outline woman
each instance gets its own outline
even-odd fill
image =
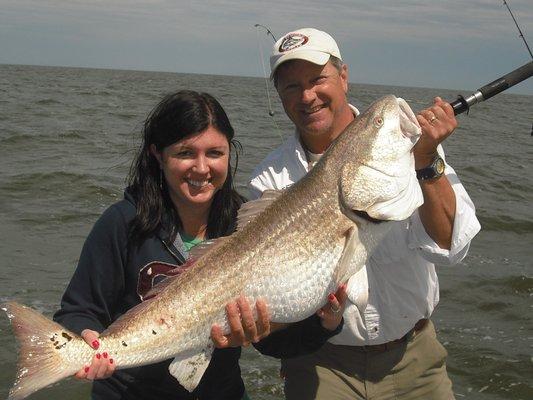
[[[155,282],[153,276],[163,277],[186,260],[189,249],[195,244],[206,239],[230,234],[235,229],[236,213],[244,199],[233,189],[233,178],[230,162],[230,150],[236,146],[233,129],[221,105],[211,95],[189,91],[181,91],[165,97],[145,121],[143,140],[130,170],[129,185],[125,192],[124,199],[108,208],[95,224],[84,245],[76,271],[62,299],[61,308],[53,318],[72,331],[81,334],[85,341],[95,349],[99,347],[98,334],[129,309],[140,303]],[[240,348],[215,349],[211,362],[198,387],[192,394],[185,390],[167,370],[171,360],[148,366],[115,371],[113,360],[105,353],[97,353],[91,363],[75,374],[77,378],[93,380],[92,399],[212,399],[240,399],[245,394],[238,363]]]

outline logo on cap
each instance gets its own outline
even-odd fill
[[[309,38],[303,34],[297,33],[289,33],[283,40],[279,47],[279,52],[284,52],[289,51],[302,46],[308,42]]]

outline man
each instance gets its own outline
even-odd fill
[[[293,358],[282,358],[282,373],[285,377],[285,392],[287,399],[449,399],[454,398],[445,363],[447,353],[436,338],[434,327],[429,319],[439,299],[438,282],[434,264],[455,264],[465,257],[471,240],[480,229],[473,204],[452,168],[443,161],[444,154],[440,143],[453,132],[457,124],[452,107],[437,97],[433,105],[416,115],[423,132],[414,148],[415,166],[424,197],[424,203],[408,220],[395,223],[390,233],[369,259],[365,270],[369,284],[368,305],[362,314],[348,299],[344,312],[344,324],[341,331],[316,352]],[[257,197],[266,189],[282,189],[301,179],[312,167],[333,141],[358,114],[358,110],[347,102],[348,69],[333,38],[324,32],[306,27],[284,35],[274,46],[271,58],[271,75],[286,113],[295,126],[295,134],[273,152],[255,169],[250,182],[252,195]],[[264,354],[279,356],[274,350],[278,344],[290,342],[290,330],[275,332],[255,345]],[[242,317],[243,325],[250,326],[249,321]],[[241,328],[247,337],[248,328]]]

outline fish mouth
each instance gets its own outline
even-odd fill
[[[410,140],[413,144],[417,141],[421,134],[421,129],[417,119],[414,113],[411,108],[403,98],[397,98],[397,104],[399,107],[399,111],[400,131],[404,137]]]

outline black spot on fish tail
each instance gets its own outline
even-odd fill
[[[62,332],[62,336],[66,339],[68,340],[66,341],[71,341],[72,339],[72,338],[68,333],[64,332]]]
[[[154,330],[152,330],[152,334],[155,335],[158,333]]]
[[[128,346],[126,342],[124,341],[122,341],[122,346],[127,347]]]

